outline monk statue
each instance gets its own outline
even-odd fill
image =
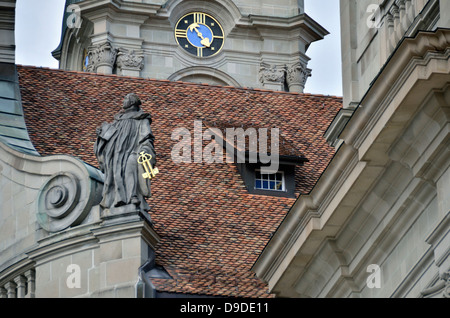
[[[155,167],[156,162],[154,144],[154,138],[151,128],[151,115],[142,111],[140,98],[136,94],[132,93],[126,96],[123,103],[123,109],[115,115],[113,123],[103,123],[101,127],[97,128],[97,139],[93,149],[98,160],[100,169],[104,174],[103,198],[100,204],[104,209],[109,209],[111,214],[118,214],[138,211],[147,212],[151,209],[145,199],[151,196],[150,188],[151,178],[145,178],[144,168],[138,162],[140,154],[145,153],[150,160],[151,165]]]

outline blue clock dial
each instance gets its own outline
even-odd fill
[[[224,42],[224,32],[218,21],[211,16],[207,14],[199,12],[184,15],[178,22],[175,29],[175,37],[178,44],[187,52],[198,57],[206,57],[215,55],[222,49]]]

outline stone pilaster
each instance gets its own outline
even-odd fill
[[[133,50],[129,50],[120,48],[118,52],[117,57],[117,66],[118,74],[126,76],[132,76],[139,77],[141,72],[144,67],[144,54],[141,52],[137,52]]]
[[[263,87],[269,89],[279,91],[285,91],[286,73],[286,65],[271,65],[263,62],[260,67],[259,76],[259,80],[263,85]]]

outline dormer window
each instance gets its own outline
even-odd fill
[[[292,143],[281,136],[278,129],[274,128],[268,129],[256,127],[251,124],[246,125],[242,124],[228,122],[224,123],[216,122],[208,122],[207,126],[211,129],[208,133],[214,136],[214,140],[226,150],[228,156],[234,160],[247,189],[250,194],[267,196],[296,198],[295,190],[296,188],[295,178],[297,166],[301,166],[309,160],[301,154]]]
[[[255,189],[258,190],[284,191],[285,191],[285,187],[284,172],[279,172],[272,174],[265,174],[261,172],[261,170],[257,169],[259,170],[255,170]]]

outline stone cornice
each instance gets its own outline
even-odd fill
[[[236,26],[236,27],[245,26],[249,26],[256,27],[261,35],[264,37],[270,36],[275,37],[279,37],[279,32],[288,32],[302,36],[308,44],[311,42],[317,41],[322,39],[330,33],[305,13],[292,17],[273,17],[257,15],[251,15],[244,21],[242,18]]]
[[[408,91],[404,85],[405,79],[412,76],[414,80],[407,83],[415,83],[420,80],[426,80],[431,74],[427,72],[417,72],[416,69],[422,65],[427,65],[430,60],[437,58],[431,54],[437,52],[442,55],[438,59],[448,60],[449,49],[450,45],[450,29],[439,29],[435,32],[420,32],[415,38],[405,38],[382,69],[371,85],[369,89],[360,102],[360,108],[364,108],[364,111],[356,109],[351,128],[345,129],[341,136],[347,143],[354,144],[357,149],[361,144],[373,126],[367,123],[369,115],[372,123],[376,122],[383,113],[385,108],[389,105],[394,97],[401,91],[406,92]],[[448,71],[436,69],[432,73],[448,74]]]
[[[76,4],[80,6],[83,15],[87,13],[101,9],[103,10],[109,8],[119,12],[136,14],[143,15],[155,15],[161,7],[161,5],[150,4],[148,3],[126,2],[122,0],[87,0]]]

